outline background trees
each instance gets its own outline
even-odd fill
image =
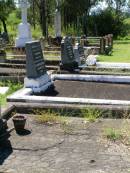
[[[6,21],[10,12],[15,8],[15,5],[13,0],[1,0],[0,3],[0,21],[1,21],[3,25],[4,31],[5,32],[7,33]]]
[[[62,31],[66,34],[70,34],[79,35],[83,34],[88,35],[104,35],[109,33],[113,33],[116,36],[120,35],[124,35],[126,32],[126,28],[127,28],[124,24],[124,22],[125,16],[123,11],[122,10],[123,8],[130,4],[127,0],[105,0],[106,3],[108,4],[108,7],[100,10],[98,8],[94,8],[96,9],[94,13],[91,12],[91,9],[96,6],[98,2],[102,2],[103,0],[59,0],[60,4],[60,8],[62,16]],[[36,36],[36,32],[40,32],[39,28],[41,28],[41,32],[43,36],[47,37],[49,33],[49,35],[53,34],[54,30],[54,16],[56,5],[56,0],[29,0],[30,2],[30,8],[28,11],[28,17],[29,21],[33,27],[34,33]],[[8,24],[8,28],[11,25],[16,25],[16,21],[19,17],[20,20],[20,10],[15,10],[13,9],[17,9],[15,5],[16,0],[1,0],[0,3],[0,22],[4,27],[4,31],[7,32],[6,22],[6,20]],[[16,14],[14,20],[8,20],[11,18],[10,15],[12,12]],[[10,23],[7,21],[11,21]]]

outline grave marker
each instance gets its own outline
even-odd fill
[[[26,62],[27,70],[27,77],[30,78],[37,78],[46,73],[46,69],[43,55],[41,46],[39,41],[33,41],[35,42],[30,42],[26,44],[26,52],[27,58],[26,56],[27,60]]]
[[[49,87],[53,85],[53,84],[50,77],[47,73],[47,72],[46,68],[42,51],[41,45],[39,41],[32,41],[34,42],[30,42],[26,43],[26,59],[27,57],[26,64],[26,70],[27,76],[24,81],[25,85],[25,87],[30,88],[32,88],[35,93],[39,92],[43,92],[45,90]]]
[[[71,37],[64,37],[61,43],[61,65],[62,63],[61,67],[67,70],[72,70],[72,71],[77,68],[78,68],[78,64],[76,59],[74,55],[73,48],[71,41]]]

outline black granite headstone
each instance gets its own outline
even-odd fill
[[[79,43],[78,47],[80,58],[81,64],[85,64],[86,62],[85,53],[84,55],[84,50],[83,45],[82,47]]]
[[[38,41],[32,41],[34,42],[30,42],[26,43],[26,69],[27,77],[30,78],[38,78],[45,74],[46,74],[47,71],[46,70],[43,54],[40,42]]]
[[[74,55],[73,48],[71,41],[71,37],[64,37],[61,43],[61,63],[63,68],[67,70],[75,70],[73,69],[78,68],[78,64],[76,60]]]

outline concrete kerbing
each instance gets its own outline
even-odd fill
[[[97,62],[96,65],[97,70],[98,68],[102,69],[100,68],[107,69],[130,69],[130,63],[122,63],[112,62],[114,63],[108,62]]]
[[[91,105],[111,105],[126,106],[130,106],[130,100],[111,100],[103,99],[79,98],[61,97],[57,97],[39,96],[35,96],[31,94],[33,94],[33,90],[30,88],[23,88],[23,89],[18,91],[9,97],[7,99],[8,102],[12,102],[33,103],[45,103],[64,104],[77,104],[84,105],[82,104]],[[130,76],[116,76],[110,75],[112,76],[104,75],[61,75],[55,74],[51,76],[52,78],[52,80],[69,80],[88,81],[103,82],[122,83],[130,83]]]
[[[117,83],[130,83],[130,76],[124,76],[108,75],[87,75],[71,74],[53,74],[51,76],[53,81],[54,80],[69,80],[82,81],[101,82]]]

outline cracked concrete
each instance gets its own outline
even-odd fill
[[[124,144],[120,141],[114,142],[109,141],[104,137],[103,132],[104,129],[110,127],[123,129],[127,124],[129,127],[129,123],[122,120],[101,120],[94,123],[84,123],[84,119],[78,118],[68,118],[69,128],[61,125],[57,124],[50,126],[39,124],[35,121],[35,115],[28,115],[28,119],[26,129],[28,129],[31,133],[24,136],[20,136],[13,131],[11,135],[10,140],[6,147],[0,149],[0,173],[51,173],[130,173],[130,146]],[[12,126],[12,123],[10,119],[9,126]]]

